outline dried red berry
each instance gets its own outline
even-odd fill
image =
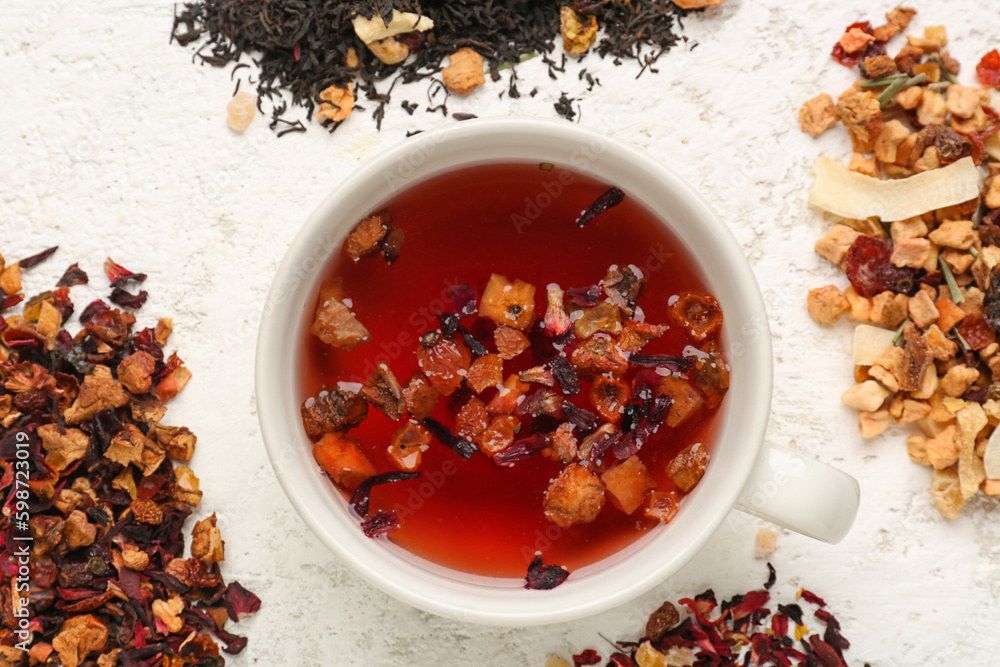
[[[957,331],[973,350],[977,351],[986,347],[996,341],[996,332],[989,324],[982,315],[976,314],[966,315],[956,328]]]
[[[882,240],[867,236],[859,236],[848,250],[845,259],[845,271],[849,280],[857,293],[865,297],[872,297],[884,290],[878,273],[889,263],[892,252],[890,245]]]
[[[712,295],[683,292],[671,307],[671,316],[680,326],[684,327],[693,338],[699,341],[704,340],[713,333],[721,326],[723,318],[722,310],[717,300]]]

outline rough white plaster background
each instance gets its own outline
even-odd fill
[[[250,635],[249,648],[233,665],[542,665],[547,654],[606,647],[598,636],[633,639],[657,604],[713,586],[722,597],[760,585],[766,569],[751,553],[758,522],[735,513],[695,560],[671,580],[632,604],[584,621],[546,628],[502,629],[465,625],[420,613],[376,591],[344,569],[310,534],[281,493],[266,459],[256,422],[252,374],[256,325],[269,280],[290,239],[319,200],[357,165],[413,130],[452,121],[418,112],[410,118],[398,106],[400,99],[424,100],[423,90],[398,90],[381,134],[360,114],[330,137],[319,129],[277,140],[259,117],[243,137],[225,128],[224,111],[232,89],[229,72],[191,64],[190,51],[167,44],[173,4],[164,0],[47,1],[5,0],[0,15],[0,247],[10,259],[59,243],[56,258],[25,276],[28,294],[49,287],[67,264],[78,260],[103,293],[100,263],[106,255],[150,275],[143,317],[174,316],[176,347],[196,377],[171,408],[167,419],[190,426],[201,438],[194,466],[203,480],[204,506],[218,511],[227,545],[226,574],[260,594],[263,611],[236,628]],[[956,523],[939,518],[928,497],[929,473],[908,461],[900,431],[864,443],[839,396],[851,383],[850,326],[819,327],[804,312],[807,288],[845,279],[810,249],[827,224],[805,202],[811,161],[821,152],[843,158],[849,149],[844,133],[832,132],[816,142],[798,131],[794,112],[804,100],[823,90],[837,94],[854,76],[827,56],[842,27],[863,17],[878,22],[891,3],[766,0],[730,0],[687,21],[685,32],[698,46],[678,49],[658,62],[659,73],[634,80],[636,64],[616,69],[592,56],[583,63],[603,84],[584,96],[582,122],[640,147],[683,174],[727,220],[754,267],[769,309],[777,370],[769,438],[840,466],[861,480],[864,501],[854,532],[832,548],[783,532],[774,561],[780,577],[775,593],[788,599],[801,583],[825,596],[853,642],[851,665],[987,665],[997,661],[1000,538],[995,503],[976,499]],[[980,55],[1000,42],[1000,20],[992,4],[968,0],[922,0],[916,26],[945,23],[968,82]],[[522,92],[544,85],[536,98],[496,99],[504,84],[487,85],[465,101],[451,100],[450,111],[554,117],[552,106],[561,89],[576,97],[585,87],[572,73],[551,85],[539,62],[521,65]],[[87,302],[84,290],[73,289],[78,308]]]

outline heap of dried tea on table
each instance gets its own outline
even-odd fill
[[[846,667],[845,652],[851,644],[842,634],[839,621],[828,611],[824,600],[808,590],[800,589],[796,595],[798,602],[777,605],[774,611],[766,605],[772,601],[770,591],[776,580],[775,568],[768,563],[769,577],[761,589],[737,595],[719,604],[714,590],[709,589],[694,597],[679,600],[678,604],[688,608],[685,619],[673,603],[667,601],[650,614],[643,636],[637,641],[612,641],[612,652],[606,663],[597,649],[587,649],[572,657],[572,662],[557,656],[550,657],[545,667],[579,667],[604,664],[608,667],[716,667],[732,665]],[[821,622],[823,634],[814,631]]]
[[[357,107],[355,100],[362,94],[373,106],[372,115],[379,127],[395,84],[433,78],[426,111],[447,113],[447,94],[466,95],[485,82],[484,70],[495,83],[506,73],[507,81],[500,95],[521,96],[515,64],[540,54],[553,81],[565,72],[566,55],[557,60],[551,57],[556,39],[561,35],[565,54],[581,55],[591,50],[620,64],[624,58],[640,60],[644,72],[681,40],[676,31],[686,11],[669,0],[530,2],[523,0],[429,0],[422,3],[386,0],[203,0],[187,4],[175,15],[172,38],[184,47],[206,36],[195,57],[218,68],[237,62],[232,71],[250,65],[240,62],[242,55],[253,57],[258,98],[271,101],[272,127],[280,133],[305,130],[304,124],[281,119],[288,107],[281,94],[287,92],[293,104],[300,106],[332,131]],[[233,129],[245,128],[247,110],[245,102],[230,110]],[[565,95],[555,109],[562,115],[573,118],[572,100]],[[420,105],[403,99],[401,107],[411,115]],[[579,74],[592,86],[600,83],[584,70]],[[681,6],[705,6],[705,0],[687,1]],[[537,87],[528,83],[532,96]]]
[[[887,53],[887,42],[907,27],[917,10],[899,6],[887,13],[887,23],[874,28],[867,21],[850,25],[833,49],[834,58],[846,66],[856,67],[861,78],[836,101],[824,93],[807,102],[800,112],[801,128],[815,137],[839,122],[850,132],[854,150],[848,169],[828,158],[818,159],[811,202],[837,216],[835,226],[814,245],[818,254],[844,270],[849,286],[826,285],[809,291],[807,304],[811,316],[826,325],[846,315],[857,323],[854,341],[855,385],[842,394],[843,403],[857,410],[862,437],[875,438],[894,424],[916,426],[921,431],[906,438],[909,458],[931,469],[931,495],[942,517],[956,519],[967,502],[979,493],[996,499],[1000,494],[1000,280],[1000,115],[992,105],[990,88],[1000,84],[1000,56],[995,49],[984,56],[975,71],[980,86],[959,84],[960,63],[945,48],[948,42],[945,26],[927,26],[921,34],[910,34],[893,57]]]
[[[189,557],[185,557],[184,523],[201,501],[198,478],[189,466],[197,439],[188,428],[163,424],[167,404],[192,376],[175,352],[167,357],[163,351],[173,327],[169,318],[136,332],[134,311],[143,305],[148,294],[137,287],[147,279],[107,259],[104,266],[111,288],[109,299],[118,309],[99,299],[86,306],[79,317],[82,328],[74,337],[63,327],[74,311],[70,288],[90,282],[86,272],[73,263],[53,288],[27,299],[19,316],[9,311],[24,299],[20,273],[55,253],[56,247],[15,263],[0,262],[0,488],[5,496],[0,527],[2,569],[0,665],[57,664],[68,667],[223,665],[217,637],[225,653],[241,653],[248,640],[227,631],[225,625],[259,609],[260,599],[237,583],[224,583],[219,564],[224,558],[224,545],[214,514],[194,524]]]

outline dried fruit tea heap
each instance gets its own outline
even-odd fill
[[[854,150],[848,170],[825,157],[818,160],[811,202],[839,216],[834,228],[815,244],[816,253],[844,269],[850,285],[844,290],[832,284],[809,291],[808,310],[817,323],[833,323],[845,314],[858,323],[854,339],[855,385],[842,395],[845,404],[858,410],[862,437],[873,438],[893,424],[914,424],[922,434],[907,437],[909,458],[932,469],[931,494],[940,514],[952,520],[978,491],[991,498],[1000,495],[1000,349],[997,339],[1000,311],[1000,113],[990,106],[990,90],[1000,82],[997,51],[985,55],[976,71],[983,88],[958,83],[960,64],[945,48],[947,37],[944,26],[928,26],[921,35],[911,35],[894,57],[887,54],[887,41],[903,31],[917,11],[899,6],[887,13],[888,23],[875,28],[864,22],[850,25],[832,53],[843,65],[857,68],[862,78],[835,101],[825,93],[807,102],[800,112],[801,128],[816,137],[839,121],[849,130]]]
[[[146,301],[146,290],[134,291],[146,278],[107,259],[104,266],[112,288],[109,301],[126,309],[113,308],[98,298],[80,313],[81,330],[73,337],[63,326],[75,310],[70,294],[71,287],[88,283],[88,274],[74,263],[52,289],[27,299],[20,316],[9,311],[23,299],[20,274],[55,252],[55,247],[33,257],[7,264],[0,255],[0,485],[5,499],[0,528],[3,544],[2,620],[5,631],[0,648],[0,664],[44,664],[113,666],[117,665],[224,665],[214,633],[227,653],[241,653],[248,640],[225,630],[226,622],[257,611],[261,601],[238,583],[224,583],[219,564],[224,558],[224,546],[214,513],[193,526],[190,557],[185,557],[184,522],[201,501],[198,478],[187,464],[193,457],[197,437],[186,428],[163,424],[166,405],[192,377],[175,352],[166,358],[163,349],[173,328],[168,318],[135,332],[135,311]]]
[[[360,93],[373,104],[372,115],[379,127],[396,83],[434,78],[426,111],[447,114],[446,93],[466,95],[485,82],[484,68],[494,83],[502,77],[501,70],[510,69],[505,91],[511,98],[521,96],[513,65],[538,54],[546,61],[552,80],[565,71],[566,55],[559,61],[550,58],[556,36],[561,34],[565,53],[577,55],[593,50],[602,57],[639,60],[646,71],[681,39],[674,30],[687,11],[666,0],[590,1],[576,0],[570,4],[508,0],[487,3],[474,0],[429,0],[424,2],[331,0],[204,0],[185,4],[174,20],[172,39],[185,46],[207,35],[196,54],[203,62],[219,67],[238,62],[244,54],[253,57],[258,100],[268,98],[272,107],[271,128],[281,132],[306,130],[301,122],[281,119],[287,108],[282,92],[332,131],[350,114]],[[244,101],[230,108],[230,126],[241,132],[252,119],[253,111]],[[571,99],[564,94],[555,110],[568,118],[575,117]],[[410,114],[420,105],[403,99],[401,106]],[[687,0],[682,7],[719,3]],[[591,87],[600,81],[582,71]]]
[[[384,362],[357,388],[335,377],[336,388],[324,387],[302,403],[304,430],[315,443],[313,452],[322,469],[346,492],[366,534],[372,538],[400,529],[400,518],[392,508],[370,513],[368,501],[379,485],[417,483],[423,457],[430,447],[445,446],[465,461],[484,455],[500,468],[529,469],[539,457],[558,464],[536,511],[560,529],[584,526],[608,511],[669,523],[686,494],[700,482],[710,455],[702,442],[690,442],[666,465],[667,483],[659,485],[638,455],[647,442],[658,448],[672,436],[656,441],[658,431],[671,432],[693,416],[717,409],[729,385],[729,372],[718,343],[723,311],[712,295],[684,291],[672,301],[670,322],[700,347],[687,346],[676,355],[643,354],[644,345],[662,336],[669,326],[647,322],[639,303],[648,281],[639,268],[611,266],[595,285],[565,291],[553,282],[544,289],[544,310],[537,305],[535,285],[493,272],[481,293],[466,283],[449,288],[454,310],[438,313],[439,327],[420,336],[416,351],[419,368],[410,378],[399,378]],[[369,331],[351,310],[354,303],[329,283],[321,289],[311,333],[333,347],[350,351],[372,340]],[[344,252],[356,262],[398,259],[400,246],[390,241],[399,233],[385,210],[360,221],[344,242]],[[399,424],[384,452],[397,472],[378,473],[363,444],[346,433],[367,419],[372,408]],[[529,566],[527,588],[550,589],[565,580],[566,569],[545,564],[540,555]],[[612,187],[580,216],[581,225],[622,202],[622,191]],[[449,425],[430,415],[439,403],[448,407]]]
[[[717,667],[725,665],[846,667],[844,653],[851,644],[841,633],[839,621],[828,611],[824,600],[808,590],[800,589],[796,595],[801,601],[778,605],[775,613],[765,606],[772,600],[769,592],[776,580],[775,569],[768,563],[769,577],[763,588],[740,595],[718,604],[715,592],[709,589],[694,597],[678,600],[689,611],[683,620],[676,606],[668,600],[649,615],[644,636],[637,641],[613,642],[614,651],[608,658],[607,667]],[[603,664],[602,656],[596,649],[588,649],[572,657],[572,663],[560,657],[550,657],[545,667],[577,667]],[[812,633],[808,625],[813,624],[812,617],[823,623],[825,629],[822,635]]]

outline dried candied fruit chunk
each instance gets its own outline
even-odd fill
[[[531,387],[529,383],[522,382],[517,374],[511,374],[499,389],[497,394],[486,407],[487,412],[494,414],[512,414],[516,410],[524,395]]]
[[[581,464],[574,463],[565,467],[556,478],[552,480],[545,493],[543,507],[546,518],[551,522],[559,526],[566,527],[573,525],[589,523],[595,520],[605,504],[605,491],[604,484],[598,476]]]
[[[301,413],[304,427],[308,436],[313,439],[317,439],[328,433],[345,430],[357,425],[368,416],[368,403],[357,393],[323,387],[313,396],[306,399],[302,404]]]
[[[696,486],[704,474],[709,459],[709,455],[701,443],[694,443],[681,451],[673,458],[667,468],[667,474],[676,485],[684,492],[688,492]]]
[[[570,361],[577,374],[585,379],[592,379],[601,374],[608,373],[615,377],[621,377],[628,369],[629,361],[611,337],[605,334],[597,334],[579,345],[570,356]]]
[[[431,415],[441,393],[435,387],[431,385],[426,375],[420,371],[415,371],[403,391],[403,395],[407,410],[411,417],[419,420]]]
[[[600,284],[609,302],[615,306],[628,316],[633,315],[636,303],[646,289],[646,280],[641,270],[631,265],[620,267],[612,265]]]
[[[387,452],[389,458],[401,471],[410,472],[417,470],[420,466],[423,452],[427,450],[432,438],[430,433],[421,425],[411,422],[407,422],[392,435]]]
[[[656,488],[656,484],[646,467],[637,456],[633,455],[623,461],[607,469],[600,477],[605,486],[606,494],[610,503],[616,508],[629,515],[635,512],[642,504],[646,493]]]
[[[671,306],[670,313],[676,323],[686,329],[689,334],[696,340],[701,341],[711,335],[721,326],[723,318],[722,309],[713,295],[690,292],[682,292]]]
[[[523,331],[528,329],[534,320],[535,306],[535,286],[520,280],[510,281],[500,274],[492,273],[484,292],[479,307],[479,315],[495,322],[499,325],[505,325]]]
[[[380,247],[380,243],[392,228],[392,216],[386,211],[382,211],[365,218],[355,225],[345,240],[343,246],[345,251],[352,260],[357,261],[362,258],[377,253]]]
[[[513,444],[516,432],[519,426],[519,422],[517,418],[511,415],[503,415],[494,418],[488,427],[484,430],[479,439],[479,447],[485,455],[492,457],[496,454],[505,450]]]
[[[455,429],[459,436],[474,443],[478,443],[481,435],[489,425],[490,418],[485,405],[478,397],[473,396],[458,412],[456,416]]]
[[[543,320],[546,333],[552,336],[560,336],[570,329],[572,324],[566,312],[564,303],[565,293],[557,284],[551,284],[546,287],[547,307]]]
[[[588,339],[599,331],[614,334],[622,332],[621,313],[620,308],[605,300],[593,308],[584,310],[582,315],[573,323],[577,336],[581,339]]]
[[[486,354],[473,361],[469,368],[466,380],[470,387],[477,393],[481,393],[487,388],[501,384],[503,380],[503,358],[498,354]]]
[[[403,394],[403,390],[396,377],[386,363],[379,363],[375,371],[366,380],[360,394],[372,405],[390,419],[395,420],[400,418],[405,412],[406,404]]]
[[[349,351],[370,340],[370,335],[366,327],[357,319],[346,304],[335,295],[335,290],[329,286],[324,286],[320,293],[314,321],[309,331],[328,345]]]
[[[962,337],[972,350],[977,351],[981,350],[985,348],[996,341],[996,332],[987,322],[983,316],[978,314],[969,314],[956,327],[957,333]]]
[[[645,322],[639,322],[633,319],[629,319],[624,323],[622,331],[618,338],[618,346],[625,352],[631,353],[636,352],[642,348],[647,343],[661,336],[668,328],[664,325],[657,325]]]
[[[645,496],[644,509],[644,515],[648,518],[669,523],[676,515],[679,509],[680,503],[680,496],[677,492],[672,490],[666,491],[653,490]]]
[[[564,422],[557,427],[557,429],[550,434],[551,445],[542,451],[542,455],[545,457],[563,464],[568,464],[576,460],[578,451],[578,443],[576,438],[573,433],[575,429],[574,425],[568,422]]]
[[[445,337],[435,330],[421,337],[417,351],[417,358],[421,369],[435,388],[443,395],[449,396],[457,390],[469,368],[471,361],[471,353],[464,343]]]
[[[517,356],[529,348],[532,344],[528,341],[528,337],[516,329],[505,326],[499,326],[493,332],[493,342],[497,345],[497,350],[505,360],[510,360]]]
[[[342,433],[326,433],[313,448],[314,457],[325,473],[338,484],[349,490],[353,489],[366,479],[376,474],[376,469],[363,451],[359,442],[346,438]]]
[[[721,402],[729,387],[729,369],[715,341],[711,341],[702,348],[703,356],[699,356],[694,366],[693,381],[695,386],[705,398],[706,405],[710,408],[716,408]]]
[[[591,385],[590,394],[591,403],[599,415],[607,422],[617,424],[621,422],[624,407],[631,398],[632,394],[630,385],[622,380],[601,375],[597,377]]]

